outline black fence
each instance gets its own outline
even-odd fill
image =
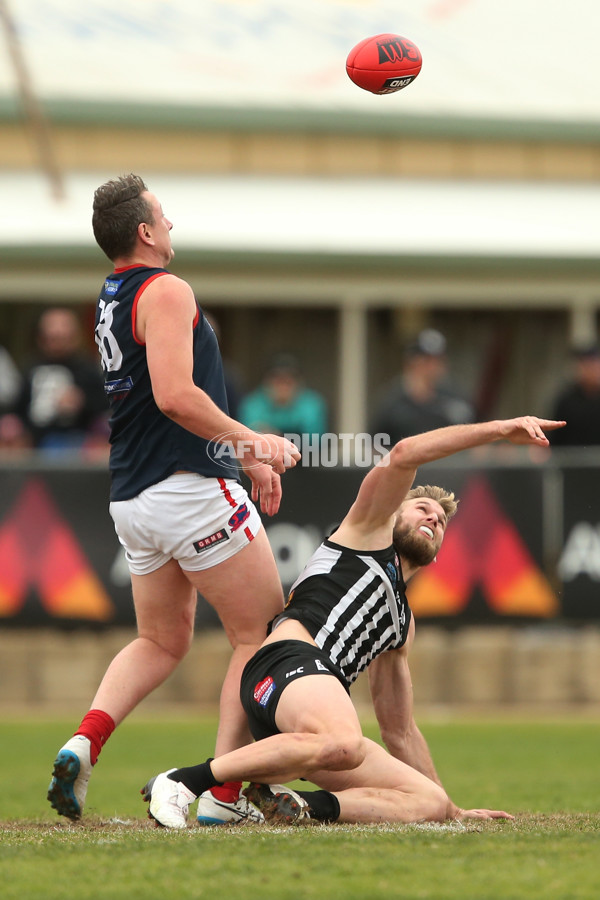
[[[475,455],[425,467],[419,472],[419,482],[441,484],[461,497],[459,511],[448,530],[438,561],[420,572],[409,585],[409,599],[419,621],[456,625],[468,622],[595,621],[600,620],[600,454],[562,452],[540,465],[523,457],[482,461]],[[0,467],[0,626],[99,627],[134,624],[127,567],[108,512],[108,477],[105,466],[73,461],[6,463]],[[264,519],[285,589],[289,587],[322,537],[343,517],[355,496],[366,469],[340,468],[297,468],[283,477],[284,499],[278,516]],[[199,625],[217,624],[218,620],[206,603],[199,604]]]

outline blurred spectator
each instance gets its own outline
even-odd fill
[[[20,372],[8,351],[0,345],[0,450],[20,450],[26,448],[29,442],[27,433],[19,417],[15,415],[13,411],[20,392],[22,381]]]
[[[566,427],[549,435],[552,446],[600,446],[600,349],[596,343],[575,347],[572,352],[573,372],[566,384],[559,390],[552,409],[552,417],[566,421]]]
[[[318,393],[305,387],[298,361],[291,354],[283,353],[273,357],[266,370],[261,385],[243,399],[240,405],[240,420],[249,427],[257,431],[284,434],[323,434],[327,429],[327,409],[325,399]]]
[[[20,452],[31,448],[31,440],[28,432],[24,426],[20,418],[14,413],[6,413],[0,417],[0,451]]]
[[[371,424],[371,433],[389,434],[392,445],[403,438],[452,424],[467,423],[475,420],[474,409],[470,402],[451,385],[447,378],[446,340],[438,330],[426,329],[419,333],[414,341],[407,347],[402,372],[385,389]]]
[[[103,387],[103,380],[98,362],[85,354],[82,348],[80,323],[74,311],[64,308],[53,308],[44,312],[39,321],[36,334],[37,352],[25,372],[23,386],[15,409],[29,433],[34,447],[47,450],[61,450],[81,447],[88,436],[103,428],[107,415],[108,406]]]
[[[0,345],[0,415],[7,412],[11,411],[19,394],[21,383],[21,376],[18,368],[6,348]]]

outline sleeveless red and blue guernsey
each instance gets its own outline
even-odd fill
[[[138,341],[134,333],[137,302],[145,289],[152,281],[168,273],[166,269],[134,266],[116,270],[105,281],[97,303],[95,325],[95,339],[100,352],[107,396],[110,404],[110,463],[111,483],[110,500],[115,501],[130,499],[151,485],[161,481],[178,470],[191,471],[207,477],[239,479],[237,464],[222,454],[217,461],[210,452],[209,442],[180,426],[161,412],[155,403],[147,364],[145,344]],[[223,412],[228,412],[221,357],[215,334],[198,306],[193,328],[193,380]]]

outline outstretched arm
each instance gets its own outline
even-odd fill
[[[356,499],[338,532],[337,538],[343,543],[348,541],[348,546],[354,546],[365,536],[372,540],[377,529],[382,529],[383,547],[389,542],[387,533],[390,518],[394,515],[413,483],[418,466],[448,457],[458,452],[502,440],[517,444],[541,446],[550,445],[545,432],[561,428],[567,423],[528,416],[504,420],[495,420],[489,422],[449,426],[406,438],[397,443],[391,450],[367,475],[363,481]]]

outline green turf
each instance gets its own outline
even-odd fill
[[[282,898],[432,898],[478,898],[593,900],[600,896],[600,770],[598,763],[600,724],[593,722],[458,721],[421,723],[447,790],[459,805],[496,806],[515,812],[516,821],[437,826],[316,826],[289,828],[190,829],[182,834],[156,829],[143,817],[145,809],[138,792],[147,777],[167,767],[200,761],[212,752],[215,720],[147,718],[138,713],[121,726],[105,749],[92,778],[85,825],[73,825],[56,816],[44,800],[53,756],[72,728],[72,721],[4,721],[0,726],[1,799],[0,810],[0,894],[4,900],[170,898]]]

